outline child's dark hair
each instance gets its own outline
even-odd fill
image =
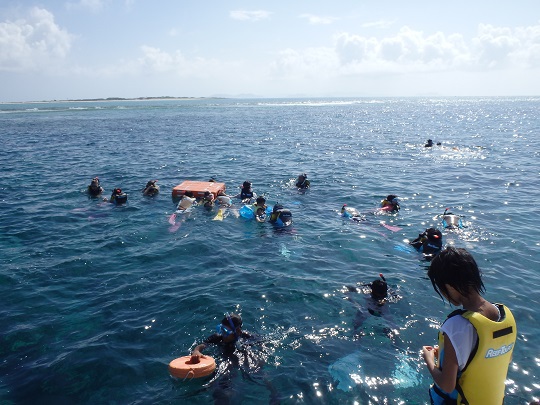
[[[481,273],[476,262],[472,256],[466,249],[449,246],[436,255],[432,260],[427,274],[431,281],[435,291],[444,299],[442,293],[448,296],[448,291],[445,285],[447,284],[455,289],[461,294],[465,296],[469,294],[471,289],[480,294],[484,293],[485,287],[481,278]]]

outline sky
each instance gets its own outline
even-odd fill
[[[155,0],[3,0],[0,4],[0,102],[20,101],[65,100],[118,97],[338,97],[481,96],[540,96],[540,0],[497,1],[489,0],[420,1],[410,0],[366,1],[362,0],[229,1]]]

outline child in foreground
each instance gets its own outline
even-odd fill
[[[451,313],[441,327],[438,346],[424,346],[422,350],[423,357],[434,382],[429,391],[432,404],[503,404],[506,376],[516,339],[516,323],[510,310],[502,304],[490,303],[481,296],[485,289],[478,266],[471,254],[465,249],[448,247],[435,256],[430,265],[428,275],[436,292],[444,299],[448,300],[450,304],[464,307]]]

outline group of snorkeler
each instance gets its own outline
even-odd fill
[[[284,208],[282,204],[276,203],[273,207],[268,217],[268,208],[266,204],[266,198],[262,195],[258,195],[253,191],[251,182],[246,180],[243,183],[239,194],[233,197],[240,199],[245,206],[251,206],[255,219],[259,222],[265,222],[267,219],[271,223],[281,227],[290,225],[292,222],[292,212],[288,209]],[[223,191],[218,192],[216,197],[209,191],[205,191],[204,195],[201,200],[201,204],[210,210],[217,203],[220,208],[226,208],[232,205],[232,197],[227,195]],[[176,212],[182,212],[187,210],[197,203],[197,199],[191,191],[185,191],[177,205]],[[303,173],[304,181],[308,177]]]
[[[442,299],[462,308],[450,313],[438,332],[438,344],[422,346],[422,355],[426,366],[433,379],[433,383],[429,389],[430,402],[435,405],[456,404],[502,404],[504,400],[506,377],[517,337],[516,322],[509,308],[502,304],[489,302],[482,296],[485,290],[480,269],[473,257],[466,249],[449,246],[438,253],[431,262],[427,274],[435,291]],[[203,355],[203,350],[210,345],[216,345],[221,348],[224,360],[230,365],[239,365],[239,358],[249,345],[257,344],[256,336],[244,330],[241,315],[231,313],[226,315],[217,326],[215,333],[207,337],[202,343],[196,344],[191,353],[191,362],[196,364]],[[381,273],[379,278],[368,284],[361,284],[369,290],[349,288],[349,292],[361,292],[369,294],[368,302],[362,306],[358,305],[361,321],[368,316],[385,317],[385,305],[389,302],[397,302],[391,298],[396,295],[388,285],[385,277]],[[355,319],[355,334],[358,325]]]
[[[123,192],[121,188],[115,187],[112,191],[110,199],[105,198],[104,201],[110,202],[117,205],[126,204],[128,196],[127,193]],[[94,177],[91,181],[87,188],[88,194],[92,197],[99,197],[104,192],[104,188],[101,186],[100,182],[99,177]],[[150,180],[142,190],[142,194],[146,196],[153,196],[159,194],[159,186],[156,184],[158,180]]]
[[[443,249],[443,237],[442,232],[438,229],[431,227],[426,229],[413,240],[408,243],[418,251],[423,254],[424,259],[430,260]],[[463,224],[461,220],[461,216],[451,213],[447,207],[441,217],[442,219],[441,224],[443,229],[458,229],[463,228]],[[396,194],[390,194],[382,200],[380,206],[377,210],[384,211],[391,213],[397,213],[400,209],[400,202]],[[342,216],[356,222],[365,221],[366,216],[353,207],[344,204],[340,212]]]

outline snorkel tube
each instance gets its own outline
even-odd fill
[[[236,331],[236,328],[229,313],[228,312],[225,314],[227,319],[229,323],[229,325],[235,336],[235,337],[236,342],[239,338],[239,337]]]

